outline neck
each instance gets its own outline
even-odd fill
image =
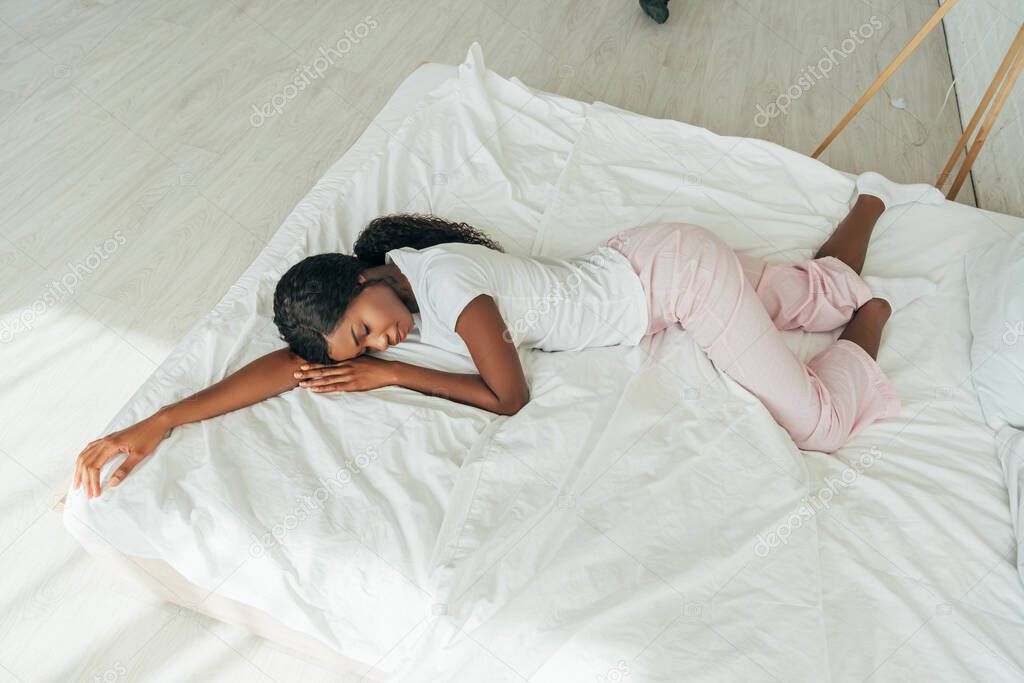
[[[362,273],[368,284],[385,284],[391,287],[411,312],[417,313],[419,309],[409,281],[395,264],[386,264],[369,268]]]

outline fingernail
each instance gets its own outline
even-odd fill
[[[308,369],[309,366],[307,365],[304,365],[300,366],[302,370]]]

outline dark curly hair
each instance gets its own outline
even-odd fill
[[[333,364],[325,337],[333,332],[353,299],[368,285],[358,283],[358,276],[367,269],[384,264],[387,251],[404,247],[422,249],[439,244],[456,242],[482,245],[503,252],[501,246],[476,228],[465,223],[450,222],[432,215],[410,214],[393,214],[376,218],[361,231],[353,247],[354,255],[327,253],[310,256],[295,264],[281,277],[274,292],[274,321],[282,338],[297,355],[312,363]]]
[[[355,256],[367,263],[375,265],[384,264],[386,251],[403,247],[422,249],[439,244],[457,242],[482,245],[498,251],[503,251],[501,246],[475,227],[463,222],[451,222],[432,215],[409,214],[384,215],[372,220],[356,239],[353,249]]]

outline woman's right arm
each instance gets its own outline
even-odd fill
[[[296,387],[300,380],[293,375],[305,361],[286,347],[263,356],[207,388],[172,404],[165,406],[149,417],[129,427],[89,443],[78,456],[73,487],[77,488],[84,482],[87,496],[91,498],[100,494],[99,474],[102,467],[110,458],[121,452],[127,453],[127,458],[111,477],[110,484],[115,487],[137,464],[151,453],[170,430],[177,426],[210,418],[248,406]]]
[[[175,403],[162,408],[152,416],[165,425],[165,431],[177,426],[210,418],[248,406],[297,387],[299,379],[292,376],[305,361],[286,347],[262,356],[213,385]]]

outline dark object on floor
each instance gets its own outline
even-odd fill
[[[668,4],[668,0],[640,0],[640,6],[646,14],[656,22],[660,24],[665,23],[669,16]]]

